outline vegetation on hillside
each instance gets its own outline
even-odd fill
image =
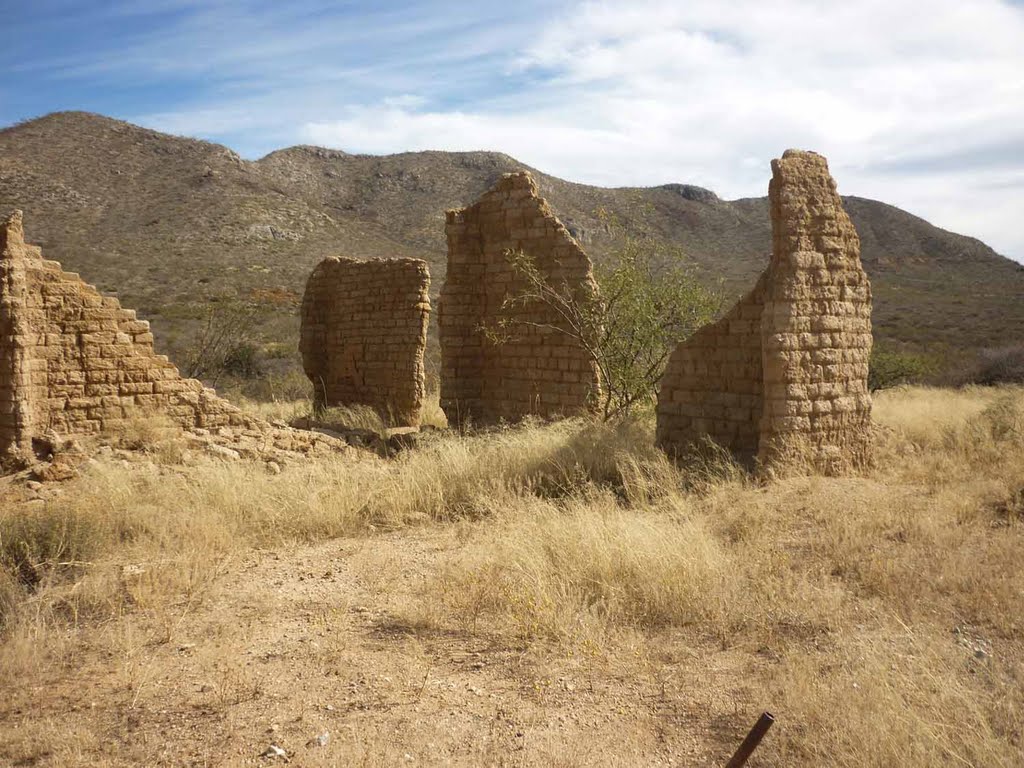
[[[153,321],[159,347],[181,366],[200,328],[209,299],[228,294],[243,302],[264,291],[299,297],[311,268],[324,256],[415,257],[429,261],[435,297],[445,277],[444,210],[470,204],[503,174],[526,166],[499,153],[408,153],[384,157],[360,156],[313,147],[295,147],[251,163],[218,145],[158,133],[95,115],[62,112],[0,131],[0,210],[24,208],[28,239],[42,245],[46,254]],[[884,203],[849,197],[843,199],[861,238],[864,263],[874,285],[874,328],[878,340],[918,353],[946,344],[943,364],[956,370],[980,348],[1017,342],[1024,333],[1024,267],[1004,259],[976,240],[946,232]],[[597,212],[613,213],[631,235],[683,250],[696,265],[694,275],[710,286],[722,281],[727,297],[745,293],[765,266],[771,239],[766,199],[725,201],[678,186],[606,189],[568,182],[534,170],[542,194],[599,265],[618,243]],[[297,346],[298,322],[294,304],[281,303],[263,318],[258,333],[267,345]],[[770,158],[763,158],[766,185]]]

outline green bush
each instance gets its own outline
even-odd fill
[[[869,389],[873,392],[901,385],[920,383],[934,373],[936,369],[935,361],[923,355],[899,351],[876,346],[872,350],[869,365],[869,375],[868,379]]]

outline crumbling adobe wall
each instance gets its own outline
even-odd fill
[[[426,262],[414,259],[377,259],[365,261],[333,257],[324,260],[314,269],[307,282],[302,304],[300,344],[304,370],[313,383],[316,402],[321,405],[369,404],[396,426],[417,426],[420,422],[425,383],[423,358],[429,314],[429,274]]]
[[[673,351],[660,384],[656,439],[663,447],[684,447],[708,437],[718,445],[731,450],[742,462],[751,463],[758,453],[763,394],[761,322],[768,272],[764,272],[752,290],[721,319],[700,329]]]
[[[831,469],[864,462],[868,458],[871,402],[866,383],[871,342],[871,288],[859,258],[859,239],[838,195],[825,158],[813,153],[790,150],[772,163],[773,175],[769,190],[773,238],[772,259],[753,290],[720,321],[701,330],[674,350],[661,383],[657,413],[657,442],[673,454],[707,437],[734,452],[743,461],[757,460],[765,468],[783,458],[788,447],[809,448],[811,462]]]
[[[155,354],[148,323],[137,319],[134,311],[123,309],[115,298],[101,296],[94,287],[84,283],[76,274],[63,272],[58,262],[44,260],[38,248],[25,244],[21,211],[15,211],[0,227],[0,462],[30,460],[34,441],[53,433],[70,436],[116,431],[126,418],[158,410],[184,427],[210,427],[245,423],[247,418],[196,380],[183,379],[165,356]]]
[[[469,207],[447,212],[448,264],[438,312],[441,349],[441,405],[450,423],[512,421],[531,414],[545,416],[578,414],[592,409],[600,385],[596,364],[578,343],[557,329],[565,323],[551,307],[538,302],[521,303],[512,309],[503,306],[507,297],[521,294],[523,281],[508,262],[506,253],[520,251],[528,255],[553,286],[567,285],[579,297],[593,296],[597,289],[589,258],[538,194],[536,183],[528,172],[505,174],[494,188]],[[508,337],[499,341],[486,331],[496,329],[503,318],[511,320]]]
[[[765,390],[759,459],[768,464],[794,440],[808,442],[821,464],[864,462],[868,456],[872,407],[867,382],[871,345],[871,291],[868,277],[861,265],[859,237],[842,204],[824,157],[813,153],[790,150],[772,163],[773,175],[769,188],[773,236],[772,278],[766,293],[762,325]]]

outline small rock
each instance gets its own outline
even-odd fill
[[[37,491],[44,487],[41,482],[31,480],[26,483],[27,488],[32,491]]]
[[[307,742],[306,746],[309,748],[326,747],[329,741],[329,732],[325,731]]]
[[[285,750],[275,744],[271,744],[261,754],[262,757],[275,758],[280,758],[282,759],[287,758],[287,754]]]
[[[206,447],[210,453],[221,458],[233,460],[237,460],[241,458],[240,453],[227,447],[215,444],[211,444]]]
[[[273,461],[269,461],[266,465],[268,472],[273,475],[277,475],[281,474],[282,468],[277,462]]]

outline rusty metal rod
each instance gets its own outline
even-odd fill
[[[768,712],[763,712],[758,720],[751,729],[735,753],[726,765],[726,768],[740,768],[745,765],[748,760],[774,722],[774,716]]]

